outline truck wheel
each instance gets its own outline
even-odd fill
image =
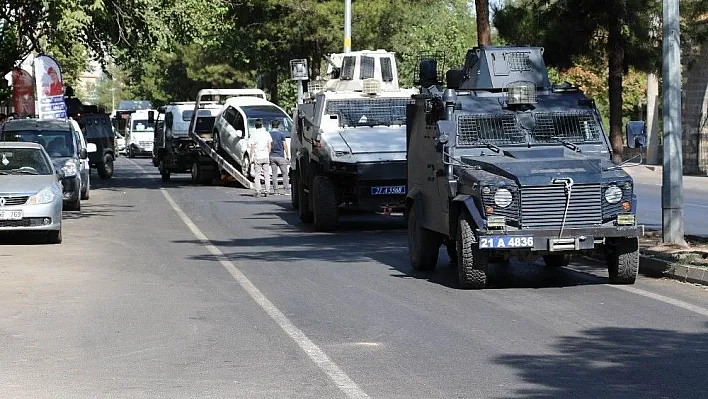
[[[543,258],[546,266],[554,268],[568,266],[571,259],[571,254],[553,254],[551,255],[544,255]]]
[[[97,170],[98,174],[101,179],[110,179],[113,174],[113,162],[114,162],[112,154],[105,154],[103,158],[101,163],[98,164]]]
[[[416,205],[413,204],[408,213],[408,242],[409,256],[412,268],[419,271],[430,271],[436,268],[439,249],[442,240],[439,233],[427,229],[421,226],[417,220]]]
[[[128,154],[129,158],[135,158],[135,153],[132,146],[129,146],[128,150]]]
[[[293,208],[294,209],[298,209],[299,205],[299,178],[297,175],[297,173],[293,173],[290,183],[291,183],[291,204]]]
[[[618,238],[613,240],[608,240],[606,247],[606,255],[609,277],[612,284],[634,284],[638,273],[640,259],[638,242],[638,238]]]
[[[200,164],[198,160],[195,160],[192,165],[191,172],[191,178],[193,183],[198,184],[209,184],[213,179],[213,173],[211,170],[207,170],[204,166]]]
[[[331,231],[336,229],[337,223],[337,211],[338,205],[336,192],[336,188],[329,178],[322,176],[316,176],[313,182],[313,203],[314,223],[316,231]]]
[[[169,182],[171,178],[171,174],[169,169],[165,167],[165,163],[163,159],[159,160],[159,164],[158,168],[160,172],[162,182]]]
[[[299,205],[298,209],[299,217],[303,223],[312,223],[314,217],[313,213],[310,209],[309,202],[309,194],[305,192],[305,190],[302,184],[298,184],[298,189]]]
[[[477,241],[469,222],[463,215],[458,220],[459,226],[459,233],[457,241],[458,271],[459,284],[464,288],[479,289],[485,288],[488,280],[488,253],[479,249]]]

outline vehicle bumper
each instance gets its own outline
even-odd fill
[[[362,209],[375,211],[386,210],[401,211],[405,206],[405,202],[407,182],[407,170],[405,161],[384,161],[380,162],[360,162],[356,164],[355,194],[358,207]],[[394,189],[394,193],[389,193],[381,192],[381,187],[385,187]]]
[[[62,184],[63,188],[62,198],[65,202],[69,202],[76,201],[80,194],[80,180],[75,176],[71,177],[67,177],[62,180]]]
[[[624,226],[617,226],[612,223],[607,223],[600,226],[581,228],[564,228],[562,238],[558,238],[559,229],[501,229],[497,230],[491,229],[477,229],[476,233],[480,241],[480,249],[482,245],[482,238],[499,237],[533,237],[533,247],[508,247],[500,248],[493,245],[486,249],[501,250],[525,250],[551,252],[592,250],[604,243],[605,238],[635,238],[644,235],[644,225]]]
[[[34,205],[26,205],[19,207],[7,207],[6,210],[15,209],[23,209],[23,219],[19,220],[0,220],[0,232],[7,231],[23,230],[27,231],[38,230],[58,230],[61,228],[62,208],[62,202],[58,200],[48,204]]]

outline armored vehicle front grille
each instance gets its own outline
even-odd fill
[[[7,206],[11,206],[22,205],[26,203],[29,198],[29,196],[4,196],[0,195],[0,203],[3,203],[2,199],[4,198],[4,205]]]
[[[593,113],[584,111],[558,112],[535,113],[535,127],[532,134],[536,142],[555,142],[557,137],[576,143],[599,141],[601,132],[600,126]]]
[[[508,222],[509,222],[513,225],[517,225],[519,217],[519,194],[516,189],[506,186],[505,188],[512,192],[512,202],[507,208],[502,208],[495,205],[494,199],[495,191],[493,190],[486,194],[482,194],[484,205],[493,207],[494,210],[493,215],[501,216],[505,216]]]
[[[521,187],[521,220],[522,228],[561,228],[566,202],[566,194],[564,185],[552,185],[550,186],[541,186]],[[593,226],[602,224],[602,194],[600,185],[579,185],[572,186],[570,201],[567,214],[565,227],[573,227]]]
[[[472,146],[476,145],[481,141],[492,143],[496,145],[502,145],[518,143],[523,143],[526,141],[524,136],[517,128],[517,124],[515,115],[510,113],[502,114],[483,114],[461,115],[457,118],[458,126],[457,145],[462,146]]]

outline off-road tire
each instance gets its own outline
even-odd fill
[[[619,238],[610,240],[606,244],[606,258],[609,276],[611,284],[634,284],[636,280],[638,272],[640,259],[638,242],[638,238]]]
[[[162,182],[169,182],[171,178],[171,175],[170,170],[165,167],[165,164],[163,159],[159,160],[159,164],[158,168],[160,172]]]
[[[128,157],[131,158],[135,158],[135,153],[132,146],[129,146],[128,151]]]
[[[316,176],[313,182],[313,205],[314,223],[316,231],[332,231],[336,229],[337,225],[337,211],[338,205],[337,201],[336,188],[330,179],[324,176]]]
[[[62,232],[61,228],[58,230],[47,231],[46,236],[46,240],[48,244],[60,244],[62,241]]]
[[[76,200],[68,203],[64,203],[63,210],[68,211],[80,211],[81,209],[81,195],[79,194],[76,199]]]
[[[293,208],[294,209],[298,209],[299,205],[299,177],[296,172],[292,174],[292,175],[290,183],[291,183],[291,204]]]
[[[458,257],[458,282],[462,288],[475,289],[482,289],[486,287],[489,277],[488,253],[479,249],[477,240],[473,232],[471,225],[466,217],[460,216],[458,223],[457,255]]]
[[[547,267],[555,268],[568,266],[571,260],[572,256],[569,254],[552,254],[548,255],[544,255],[543,258],[545,263]]]
[[[313,212],[310,209],[309,194],[305,192],[305,187],[300,183],[298,189],[299,202],[298,213],[300,218],[303,223],[312,223],[314,218]]]
[[[408,250],[412,268],[418,271],[431,271],[436,269],[440,245],[442,244],[442,239],[440,234],[421,226],[417,218],[416,205],[413,203],[408,212]]]
[[[101,179],[109,179],[112,177],[114,169],[114,157],[110,154],[105,154],[103,157],[102,162],[98,164],[97,169],[98,174]]]

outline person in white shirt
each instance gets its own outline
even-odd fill
[[[255,180],[255,187],[256,191],[254,195],[256,197],[260,195],[266,196],[270,191],[271,175],[270,160],[269,158],[272,146],[272,138],[269,132],[263,127],[263,123],[261,119],[255,120],[255,130],[250,138],[250,152],[249,154],[251,162],[254,166]],[[265,181],[265,191],[262,190],[260,178],[262,174]]]

